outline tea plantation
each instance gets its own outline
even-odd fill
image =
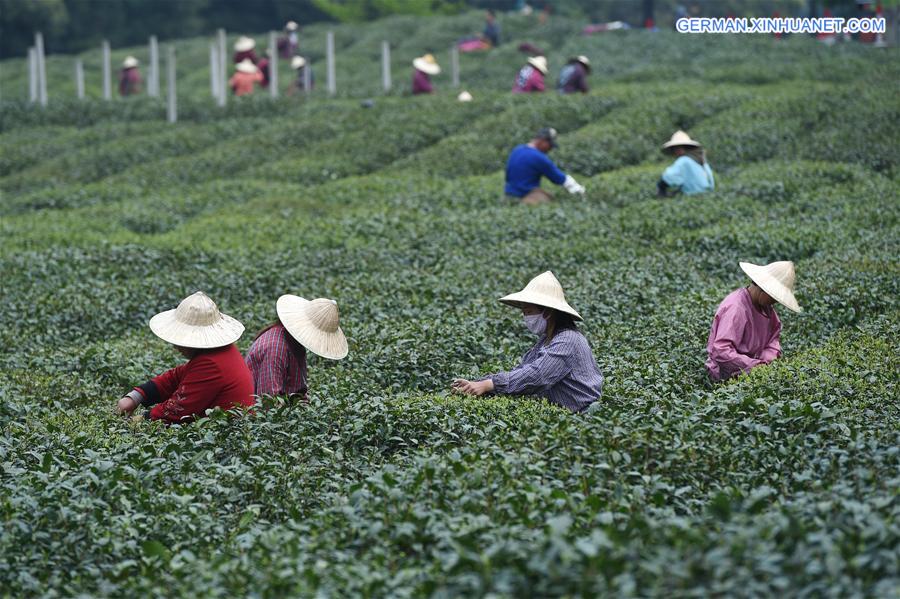
[[[479,14],[432,20],[398,19],[339,29],[338,98],[251,98],[216,110],[208,97],[207,40],[178,41],[180,121],[168,126],[161,100],[73,101],[69,58],[49,57],[50,107],[27,106],[21,60],[0,65],[0,596],[236,596],[741,596],[890,597],[900,594],[900,335],[900,103],[900,53],[848,44],[827,49],[805,38],[693,37],[632,31],[586,38],[569,35],[577,23],[503,21],[509,42],[491,55],[463,56],[463,82],[476,101],[459,104],[446,76],[438,77],[436,97],[377,96],[369,109],[359,99],[377,94],[380,39],[395,39],[395,82],[406,89],[410,58],[480,27]],[[220,413],[183,428],[122,420],[111,409],[123,391],[181,360],[147,329],[148,318],[201,288],[247,326],[240,349],[274,316],[274,300],[283,293],[337,299],[351,352],[344,361],[311,360],[309,406],[260,409],[254,417],[232,419]],[[545,269],[553,269],[577,310],[606,381],[599,411],[585,417],[523,398],[466,399],[448,394],[450,379],[511,368],[533,341],[517,312],[496,302]],[[782,310],[784,359],[725,384],[711,385],[703,372],[707,334],[717,303],[744,281],[737,262],[795,261],[802,315]],[[531,208],[500,202],[506,152],[545,124],[562,134],[554,158],[588,188],[586,196]],[[596,63],[588,96],[513,96],[507,92],[522,58],[514,46],[526,39],[547,48],[554,77],[568,53],[585,53]],[[667,162],[658,147],[677,127],[706,144],[718,191],[704,196],[656,199],[655,182]],[[324,27],[306,32],[322,48]]]

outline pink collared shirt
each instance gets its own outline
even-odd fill
[[[719,306],[716,312],[708,340],[708,359],[705,366],[711,379],[715,381],[724,380],[742,372],[746,372],[759,365],[769,363],[781,355],[780,334],[782,327],[780,319],[772,307],[761,309],[754,305],[747,288],[740,288],[728,295]]]

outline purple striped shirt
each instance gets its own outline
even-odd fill
[[[253,343],[248,351],[245,361],[253,376],[254,384],[254,394],[258,396],[264,395],[281,396],[299,395],[305,401],[307,397],[307,364],[305,348],[293,339],[280,323],[263,332]]]
[[[603,378],[586,338],[577,329],[564,329],[556,334],[548,344],[544,346],[544,336],[524,355],[520,364],[513,370],[494,374],[488,377],[494,382],[494,393],[513,395],[535,395],[546,398],[551,402],[575,412],[583,411],[601,396]]]

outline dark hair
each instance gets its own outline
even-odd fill
[[[577,326],[574,317],[567,313],[555,309],[551,309],[552,316],[554,316],[553,323],[548,322],[545,340],[545,343],[551,341],[555,335],[564,330],[570,329],[577,330]]]

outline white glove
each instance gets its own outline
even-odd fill
[[[563,185],[567,191],[571,194],[585,194],[585,187],[577,183],[571,175],[567,175]]]

